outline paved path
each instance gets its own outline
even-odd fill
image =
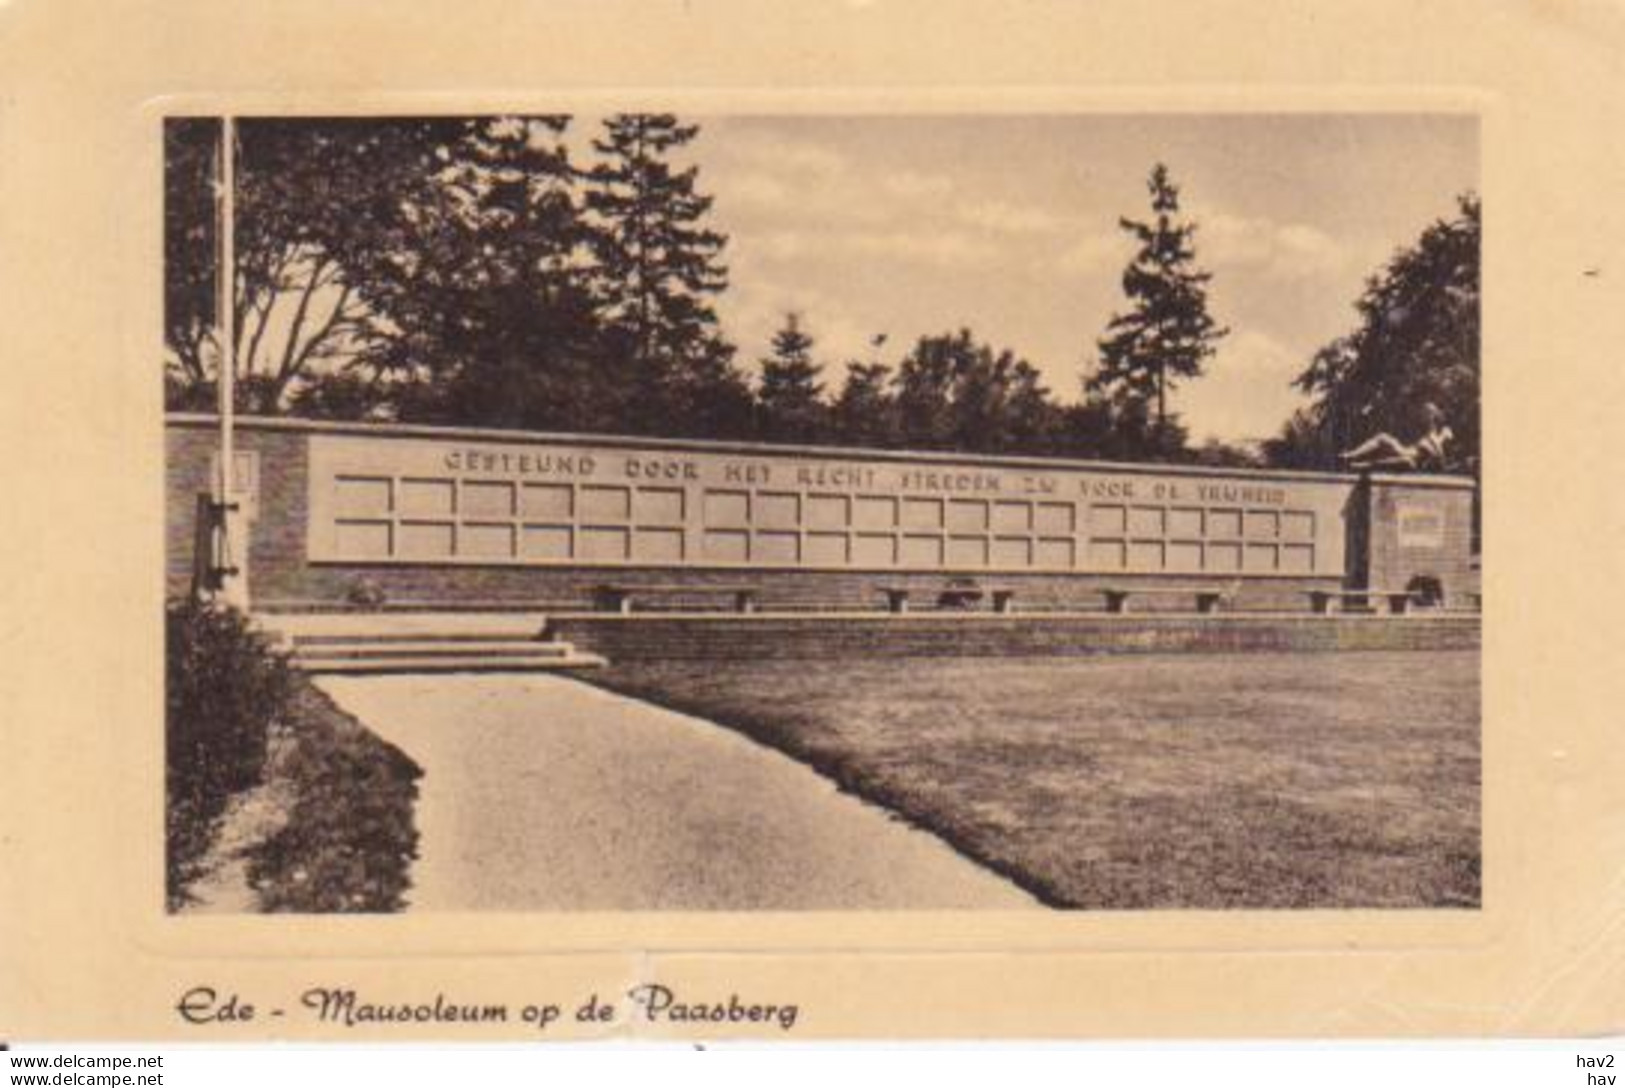
[[[541,674],[323,677],[317,681],[339,704],[424,767],[416,816],[421,839],[407,900],[418,910],[928,909],[1033,907],[1034,901],[1013,885],[877,808],[844,793],[801,764],[718,726],[556,676]]]

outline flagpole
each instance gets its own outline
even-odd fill
[[[235,264],[235,171],[236,129],[234,117],[223,116],[219,160],[218,264],[216,268],[218,357],[219,474],[217,482],[217,583],[221,600],[240,606],[246,605],[246,589],[242,581],[236,528],[239,524],[235,478],[235,301],[234,290]]]

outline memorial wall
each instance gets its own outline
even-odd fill
[[[1252,474],[1216,474],[967,459],[797,454],[631,447],[603,442],[445,440],[314,433],[310,439],[308,555],[312,562],[433,563],[1041,572],[1114,571],[1233,575],[1341,575],[1349,481]]]
[[[1436,476],[1379,477],[867,451],[792,449],[760,445],[588,437],[249,418],[238,423],[238,471],[248,529],[246,564],[254,598],[263,608],[342,604],[362,581],[376,583],[391,602],[446,605],[518,604],[565,608],[591,601],[594,586],[612,582],[757,585],[769,605],[872,607],[882,583],[908,583],[927,591],[945,577],[983,575],[1022,585],[1022,603],[1051,609],[1099,604],[1088,592],[1128,576],[1155,582],[1240,584],[1240,608],[1302,610],[1308,587],[1404,586],[1415,575],[1435,576],[1449,593],[1477,588],[1471,564],[1473,482]],[[213,487],[217,425],[210,416],[177,414],[167,418],[168,592],[184,592],[190,582],[199,496]]]

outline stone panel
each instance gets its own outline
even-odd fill
[[[1177,507],[1168,510],[1168,534],[1174,538],[1200,540],[1204,534],[1204,512],[1198,508]]]
[[[860,496],[855,499],[853,519],[854,527],[860,529],[889,529],[897,524],[897,499],[890,497]]]
[[[523,486],[522,503],[522,513],[526,518],[551,520],[558,519],[568,519],[574,516],[574,488],[569,485],[541,484],[527,484]]]
[[[1242,568],[1242,552],[1240,543],[1210,541],[1205,547],[1205,567],[1208,572],[1222,573],[1239,572]]]
[[[947,513],[947,527],[950,531],[971,532],[983,532],[989,527],[989,510],[986,501],[953,499],[948,502]]]
[[[1184,573],[1201,572],[1204,568],[1203,546],[1200,542],[1180,540],[1168,543],[1167,562],[1169,570]]]
[[[512,518],[516,511],[516,487],[511,481],[466,481],[462,484],[461,499],[458,509],[464,517]]]
[[[910,567],[941,568],[944,563],[944,550],[942,537],[934,535],[915,535],[911,534],[901,537],[901,560],[904,565]]]
[[[392,550],[392,523],[387,521],[340,520],[335,527],[335,547],[340,556],[361,559],[366,559],[382,554],[390,554]]]
[[[584,526],[578,532],[579,549],[576,558],[587,561],[624,562],[630,557],[630,535],[628,529],[620,527]]]
[[[1074,533],[1076,526],[1076,506],[1071,503],[1041,503],[1036,506],[1034,513],[1034,527],[1037,532],[1050,535],[1069,534]]]
[[[1248,542],[1245,546],[1244,559],[1244,570],[1250,573],[1274,573],[1278,568],[1279,549],[1277,545]]]
[[[573,529],[567,526],[524,525],[521,536],[521,557],[542,560],[567,560],[573,557]]]
[[[851,499],[845,496],[822,494],[812,494],[807,498],[807,524],[809,528],[826,529],[845,529],[851,524]]]
[[[1032,504],[1027,502],[996,502],[992,509],[992,527],[995,532],[1003,533],[1024,532],[1032,528]]]
[[[976,568],[985,567],[989,561],[989,541],[984,536],[949,536],[947,543],[946,562],[951,567],[963,567]]]
[[[876,566],[887,567],[897,564],[898,556],[895,537],[888,534],[865,534],[859,533],[852,538],[852,560],[855,565],[862,567]]]
[[[685,517],[685,495],[681,489],[640,487],[633,494],[633,520],[641,524],[658,523],[680,523]]]
[[[748,492],[732,490],[712,490],[705,493],[703,519],[707,526],[732,527],[747,527],[750,523],[750,501]]]
[[[750,555],[752,561],[777,565],[782,564],[795,564],[800,562],[800,548],[799,535],[795,532],[760,531],[754,532]]]
[[[681,529],[637,528],[633,540],[633,560],[640,563],[681,563],[685,558],[684,535]]]
[[[992,564],[997,567],[1025,568],[1032,565],[1033,552],[1031,539],[1025,536],[1011,537],[995,537],[992,543]]]
[[[795,493],[761,492],[756,495],[751,522],[757,528],[794,530],[800,525],[801,513],[801,497]]]
[[[1069,538],[1040,538],[1036,543],[1034,559],[1036,567],[1046,569],[1069,570],[1076,566],[1077,543]]]
[[[845,533],[831,533],[809,532],[805,538],[806,550],[805,558],[808,563],[815,566],[846,566],[850,560],[850,552],[848,538]]]
[[[456,511],[456,498],[455,483],[450,480],[404,478],[399,481],[397,507],[398,511],[403,517],[428,518],[440,518],[452,516]]]
[[[344,518],[358,518],[391,514],[393,509],[392,494],[392,479],[388,477],[339,476],[335,478],[334,491],[335,495],[334,512],[336,516]]]
[[[941,529],[944,524],[944,510],[943,501],[939,499],[903,499],[901,525],[906,529]]]
[[[398,527],[398,551],[405,558],[433,560],[452,558],[455,554],[455,539],[456,527],[453,523],[438,521],[412,521],[402,520]]]
[[[630,518],[630,487],[583,486],[580,490],[578,497],[579,516],[584,521],[624,521]]]
[[[702,559],[713,562],[738,563],[746,562],[750,556],[749,532],[742,529],[734,530],[708,529],[703,538]]]
[[[516,538],[515,527],[512,523],[486,524],[479,523],[465,523],[461,526],[457,552],[461,557],[511,560],[516,555],[515,542]]]

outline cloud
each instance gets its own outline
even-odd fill
[[[756,374],[760,357],[769,351],[772,337],[783,325],[786,313],[796,312],[802,318],[804,331],[814,338],[814,359],[825,365],[824,380],[827,387],[836,388],[844,376],[843,362],[849,358],[867,358],[870,338],[877,330],[862,324],[834,295],[800,281],[791,282],[761,276],[735,286],[719,303],[719,312],[727,334],[739,348],[738,362],[748,374]]]
[[[1276,337],[1256,329],[1247,329],[1234,332],[1219,342],[1211,369],[1215,371],[1222,367],[1226,372],[1248,375],[1250,379],[1279,379],[1288,383],[1306,366],[1307,358]]]
[[[1022,205],[998,199],[982,199],[961,202],[955,209],[956,217],[964,224],[994,233],[1021,234],[1035,234],[1054,233],[1068,229],[1072,224],[1070,219],[1035,205]]]
[[[737,134],[709,150],[716,161],[730,161],[770,173],[828,180],[849,173],[850,161],[844,153],[826,144],[805,138],[761,132]]]
[[[1333,275],[1344,272],[1354,255],[1349,247],[1317,227],[1301,223],[1281,223],[1262,217],[1249,217],[1220,212],[1200,217],[1196,245],[1199,256],[1213,269],[1247,269],[1275,278],[1299,278]]]
[[[1290,384],[1306,364],[1307,356],[1279,338],[1254,328],[1233,333],[1218,343],[1214,357],[1207,362],[1203,376],[1180,385],[1174,393],[1174,404],[1197,442],[1212,435],[1229,440],[1257,440],[1277,434],[1294,409],[1305,403],[1305,396]]]
[[[928,176],[907,171],[880,180],[861,173],[847,155],[815,140],[752,132],[716,144],[705,167],[704,185],[717,198],[717,214],[736,230],[760,223],[782,226],[837,227],[846,224],[874,224],[920,200],[898,194],[937,184]]]
[[[879,179],[881,191],[904,201],[940,200],[947,197],[953,189],[953,180],[947,176],[937,173],[927,173],[909,169],[902,169],[883,174]]]
[[[1133,254],[1132,240],[1118,231],[1106,232],[1098,231],[1080,237],[1065,247],[1055,259],[1056,270],[1065,275],[1087,277],[1106,275],[1120,271]]]
[[[813,234],[792,229],[784,229],[753,234],[746,239],[736,237],[731,249],[737,266],[741,254],[769,262],[786,262],[797,261],[810,255],[818,249],[820,240]]]
[[[731,179],[727,188],[728,200],[761,208],[776,209],[792,206],[798,198],[793,189],[782,180],[762,171],[747,171]]]
[[[858,255],[901,259],[937,267],[967,267],[992,261],[998,254],[998,247],[963,232],[943,231],[927,229],[897,229],[875,232],[853,232],[836,238],[844,248]]]
[[[730,251],[737,264],[742,260],[746,265],[794,263],[816,258],[834,260],[858,258],[892,260],[940,268],[965,268],[996,259],[999,247],[965,232],[917,227],[880,228],[846,227],[826,230],[779,229],[737,237]]]

